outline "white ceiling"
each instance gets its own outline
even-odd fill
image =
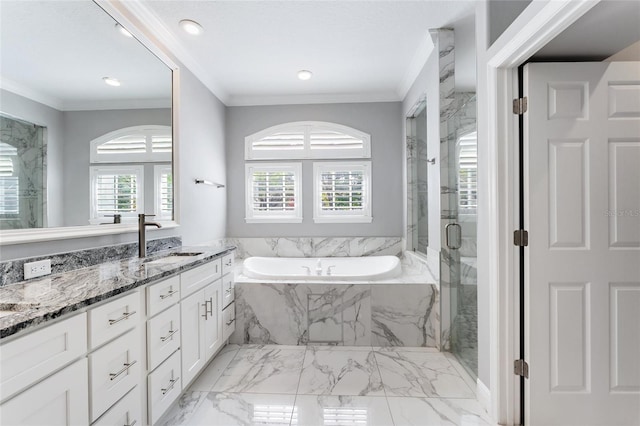
[[[475,87],[475,37],[472,17],[475,7],[473,1],[165,1],[143,0],[147,22],[155,22],[153,29],[158,37],[171,46],[181,60],[227,105],[244,105],[330,102],[401,101],[430,53],[432,45],[428,32],[430,28],[453,27],[460,31],[458,54],[457,84],[470,91]],[[196,37],[184,33],[177,24],[182,19],[196,20],[205,28],[204,34]],[[302,69],[314,71],[310,81],[299,81],[295,74]]]
[[[0,0],[0,83],[1,87],[61,110],[126,108],[133,107],[171,107],[171,71],[166,66],[135,39],[124,37],[115,30],[115,21],[94,3],[88,0],[56,1],[26,1]],[[106,85],[101,79],[106,76],[116,77],[122,82],[122,86],[115,88]]]

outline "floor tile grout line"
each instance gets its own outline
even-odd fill
[[[386,404],[387,402],[387,407],[389,411],[389,415],[394,426],[396,425],[390,405],[388,396],[386,391],[386,387],[384,383],[382,375],[377,357],[377,355],[376,351],[372,349],[372,351],[378,372],[380,376],[380,379],[384,394],[385,400]]]
[[[228,363],[227,363],[222,372],[219,376],[212,384],[208,391],[209,392],[213,392],[213,388],[217,383],[224,375],[229,366],[235,359],[240,351],[240,350],[242,346],[239,346],[239,348],[235,350],[235,354],[234,355]],[[215,355],[213,359],[209,364],[207,368],[211,367],[217,356],[222,355],[222,351],[219,353]]]

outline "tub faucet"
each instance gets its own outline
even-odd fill
[[[328,265],[327,272],[327,276],[331,276],[332,274],[332,268],[333,268],[337,265],[330,265],[329,267]]]
[[[302,266],[303,270],[304,268],[306,272],[306,275],[311,275],[311,271],[310,267],[306,266]]]
[[[146,257],[146,232],[145,228],[148,226],[155,226],[161,229],[162,225],[156,222],[146,222],[146,217],[153,216],[156,215],[152,215],[138,214],[138,223],[139,227],[138,231],[139,241],[139,257],[142,258]]]
[[[316,269],[316,275],[320,276],[321,274],[322,276],[322,264],[321,259],[319,259],[317,260]]]

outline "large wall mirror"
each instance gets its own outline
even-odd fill
[[[53,228],[108,225],[112,227],[134,223],[138,213],[155,214],[159,220],[173,220],[173,193],[172,70],[91,0],[61,1],[21,1],[3,0],[0,5],[0,120],[1,128],[0,151],[0,240],[7,240],[17,232],[26,235]]]

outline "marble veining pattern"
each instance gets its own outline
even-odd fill
[[[51,259],[51,264],[52,274],[57,274],[109,262],[130,258],[137,256],[138,248],[138,243],[127,243],[57,254],[0,262],[0,287],[6,285],[19,282],[24,280],[24,263],[28,263],[45,259]],[[161,251],[178,248],[182,245],[182,240],[179,236],[163,238],[147,241],[147,253],[150,255]]]
[[[356,424],[381,426],[408,425],[489,425],[493,424],[461,376],[444,355],[427,348],[395,348],[310,346],[298,350],[289,346],[257,345],[244,345],[239,348],[233,347],[230,351],[237,354],[222,376],[209,372],[219,368],[218,358],[229,355],[221,352],[195,382],[157,424],[164,425],[305,425],[352,425]],[[434,396],[395,396],[386,390],[398,384],[398,375],[406,381],[416,381],[425,374],[430,374],[435,383],[431,392]],[[430,371],[423,374],[407,368],[407,362]],[[450,398],[438,396],[440,392],[467,396]],[[384,363],[388,359],[404,359],[400,362]],[[232,385],[237,391],[219,391]],[[286,365],[290,371],[282,371]]]
[[[402,251],[402,237],[396,237],[283,237],[275,238],[226,238],[226,244],[237,247],[237,258],[245,258],[253,256],[284,257],[339,257],[381,255],[400,255]]]
[[[143,259],[137,257],[123,260],[110,262],[14,284],[6,285],[0,288],[0,338],[8,337],[24,329],[30,328],[146,284],[198,266],[233,251],[233,247],[222,249],[209,249],[205,247],[183,247],[158,253]],[[180,261],[169,264],[159,264],[149,263],[154,260],[178,251],[197,252],[203,253],[195,257],[187,257]]]

